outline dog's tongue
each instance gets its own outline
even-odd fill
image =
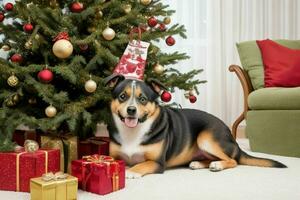
[[[138,118],[127,118],[126,116],[125,121],[125,123],[127,127],[133,128],[137,126],[138,122]]]

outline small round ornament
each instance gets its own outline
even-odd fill
[[[161,23],[160,23],[158,28],[159,28],[160,31],[166,31],[166,29],[167,29],[165,24]]]
[[[46,68],[47,69],[44,69],[38,73],[38,77],[40,81],[44,83],[48,83],[52,81],[54,76],[52,72],[51,70],[50,72],[50,70]]]
[[[75,13],[79,13],[83,11],[83,4],[79,2],[75,2],[71,4],[70,10]]]
[[[116,34],[114,30],[112,28],[108,27],[104,29],[102,33],[102,35],[106,40],[110,40],[109,41],[114,39]]]
[[[40,38],[40,35],[38,34],[37,34],[33,37],[37,40],[41,39]]]
[[[5,3],[4,9],[7,11],[12,11],[14,7],[15,6],[11,3],[7,3],[6,5]]]
[[[191,103],[195,103],[197,101],[197,97],[193,95],[191,95],[189,96],[189,100]]]
[[[148,5],[153,1],[151,0],[140,0],[140,2],[144,5]]]
[[[172,36],[168,36],[166,39],[166,44],[169,46],[173,46],[174,45],[176,41],[175,40]]]
[[[4,45],[0,48],[4,51],[8,51],[12,48],[8,45]]]
[[[163,23],[167,25],[171,23],[171,18],[169,17],[165,17],[163,21]]]
[[[25,151],[30,153],[34,153],[35,152],[39,149],[39,145],[36,141],[27,139],[26,141],[25,139],[24,145]]]
[[[154,66],[154,72],[157,74],[162,74],[164,71],[164,67],[158,63]]]
[[[30,33],[33,31],[34,26],[30,23],[26,23],[25,25],[24,23],[23,29],[25,32]]]
[[[4,13],[0,13],[0,22],[3,22],[5,18],[5,17]]]
[[[53,106],[52,105],[48,106],[45,110],[45,113],[47,117],[51,118],[54,117],[57,113],[57,109]]]
[[[59,7],[59,5],[56,0],[51,0],[49,4],[51,8],[55,9],[55,8]]]
[[[13,74],[7,79],[7,81],[8,85],[12,87],[16,87],[18,85],[19,81],[18,77]]]
[[[67,58],[72,54],[73,50],[73,46],[71,42],[69,40],[65,39],[59,39],[61,40],[57,40],[54,44],[52,50],[55,56],[57,56],[57,57],[62,59]]]
[[[163,91],[161,95],[161,100],[165,102],[169,102],[170,101],[172,97],[171,93],[167,91]]]
[[[18,103],[20,100],[20,95],[19,94],[16,94],[12,95],[12,100],[14,103]]]
[[[31,49],[33,44],[31,40],[27,41],[25,44],[25,48],[27,49]]]
[[[158,23],[157,19],[154,17],[150,17],[147,22],[150,27],[155,27]]]
[[[97,87],[97,85],[95,81],[91,79],[87,81],[86,80],[85,86],[85,90],[90,93],[92,93],[96,91]]]
[[[96,12],[95,16],[97,20],[98,19],[99,19],[103,17],[103,12],[102,11],[97,9]]]
[[[131,4],[127,4],[123,6],[123,8],[124,12],[128,14],[129,13],[131,12],[132,6]]]
[[[92,27],[88,27],[87,31],[90,33],[92,33],[96,31],[96,27],[94,26],[90,26]]]
[[[12,62],[17,63],[21,63],[23,60],[23,58],[21,54],[17,54],[17,53],[13,55],[12,55],[10,59]]]

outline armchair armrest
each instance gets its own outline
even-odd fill
[[[236,138],[236,134],[238,125],[245,119],[247,111],[249,110],[248,103],[248,98],[249,94],[253,91],[253,88],[250,79],[248,75],[240,66],[236,65],[232,65],[228,67],[230,72],[235,72],[235,73],[239,79],[243,89],[244,99],[244,107],[243,111],[238,118],[237,118],[232,127],[232,133],[234,138]]]

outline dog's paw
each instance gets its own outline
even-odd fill
[[[190,168],[194,170],[198,169],[202,169],[205,168],[205,165],[202,163],[198,161],[192,161],[191,163],[190,161],[189,168]]]
[[[213,161],[215,162],[211,162],[209,166],[210,171],[215,172],[216,172],[220,171],[224,169],[222,163],[219,161]]]
[[[137,179],[142,177],[142,175],[138,173],[130,171],[131,170],[126,170],[126,171],[125,175],[127,179]]]

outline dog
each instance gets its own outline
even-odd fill
[[[112,116],[112,126],[109,126],[109,132],[111,140],[109,150],[111,156],[117,159],[123,159],[130,167],[126,172],[126,178],[139,178],[147,174],[159,173],[163,173],[166,168],[188,165],[192,169],[196,169],[209,168],[209,170],[215,172],[230,168],[234,168],[239,164],[266,167],[286,168],[285,164],[269,159],[259,158],[251,156],[241,150],[232,135],[230,130],[221,120],[214,116],[203,111],[191,109],[178,109],[160,106],[157,101],[160,91],[167,89],[158,81],[152,78],[146,83],[140,80],[128,79],[119,74],[113,74],[104,80],[106,86],[110,86],[112,93],[112,100],[110,105]]]

